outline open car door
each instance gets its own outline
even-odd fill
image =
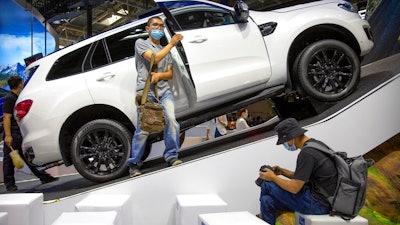
[[[265,88],[265,84],[269,79],[271,74],[268,55],[262,36],[256,24],[252,21],[245,22],[236,20],[235,12],[232,8],[219,5],[209,1],[179,1],[155,0],[167,18],[166,25],[171,34],[178,33],[182,34],[184,38],[181,42],[181,56],[186,57],[186,65],[194,83],[196,90],[197,102],[204,102],[211,99],[226,98],[231,94],[254,88]]]

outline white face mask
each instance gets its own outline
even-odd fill
[[[289,151],[294,151],[298,149],[296,147],[293,142],[293,145],[290,145],[286,142],[284,143],[283,144],[286,150],[287,149]]]

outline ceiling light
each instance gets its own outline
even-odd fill
[[[109,17],[101,21],[100,23],[104,25],[109,26],[111,25],[123,17],[119,16],[120,15],[113,15],[115,14],[111,15],[111,17]]]
[[[123,15],[128,15],[129,13],[129,11],[124,9],[121,9],[117,11],[118,14]]]

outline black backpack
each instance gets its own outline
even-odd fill
[[[315,185],[319,190],[320,194],[322,194],[329,203],[331,207],[330,215],[332,216],[337,215],[346,220],[350,220],[357,216],[362,207],[364,206],[366,194],[368,167],[373,165],[375,162],[371,159],[364,159],[361,155],[359,156],[348,158],[346,152],[336,152],[326,146],[314,141],[307,141],[303,147],[311,147],[320,151],[328,155],[334,162],[337,168],[338,176],[337,186],[333,195],[329,195],[324,188],[317,183]]]

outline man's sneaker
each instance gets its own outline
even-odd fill
[[[174,159],[170,161],[169,164],[171,166],[176,166],[182,163],[182,161],[178,159]]]
[[[7,192],[14,192],[18,190],[17,186],[15,185],[11,185],[6,187]]]
[[[138,176],[142,174],[138,167],[135,165],[131,166],[129,166],[129,173],[131,178],[134,177]]]
[[[53,182],[59,180],[59,179],[60,178],[56,177],[49,176],[49,177],[42,180],[41,181],[42,184],[45,184]]]

